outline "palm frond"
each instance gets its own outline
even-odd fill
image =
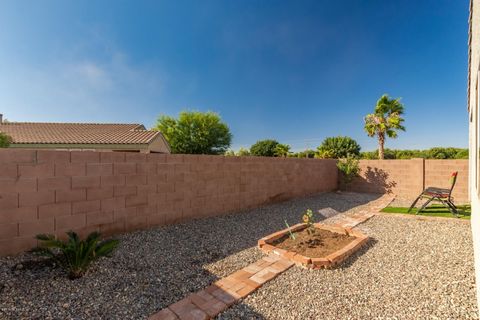
[[[85,240],[81,240],[79,236],[73,231],[67,232],[68,238],[65,242],[57,239],[52,235],[40,234],[35,237],[43,243],[34,251],[38,254],[55,259],[68,273],[70,278],[73,279],[80,277],[85,273],[91,263],[99,257],[110,254],[118,245],[118,240],[107,240],[99,243],[101,233],[95,232],[90,233]]]
[[[97,256],[99,257],[108,255],[113,252],[114,249],[118,246],[119,242],[118,240],[112,239],[110,240],[108,240],[104,241],[97,245],[97,246],[95,251]]]

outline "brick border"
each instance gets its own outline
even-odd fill
[[[342,248],[324,257],[316,258],[308,257],[292,251],[281,249],[273,245],[273,242],[278,239],[288,235],[290,232],[299,231],[307,228],[307,224],[301,223],[262,238],[258,242],[258,246],[263,252],[268,254],[271,253],[278,255],[284,259],[289,260],[300,266],[311,269],[330,268],[337,266],[368,242],[369,237],[359,231],[334,225],[326,225],[318,223],[314,224],[315,228],[354,237],[356,238]]]
[[[228,276],[217,281],[208,287],[190,295],[155,314],[149,317],[150,320],[199,320],[211,319],[239,300],[250,294],[267,282],[293,266],[293,262],[283,259],[276,255],[269,255],[250,265]]]

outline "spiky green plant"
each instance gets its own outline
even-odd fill
[[[90,233],[85,240],[81,240],[74,231],[67,232],[68,238],[65,242],[58,239],[53,235],[47,234],[40,234],[35,237],[43,243],[33,251],[37,254],[51,258],[60,266],[67,271],[70,279],[80,278],[85,273],[92,262],[100,257],[108,255],[118,246],[119,241],[114,239],[100,241],[100,233],[96,232]]]
[[[289,236],[292,240],[296,240],[296,236],[295,235],[290,229],[290,227],[287,221],[285,219],[284,221],[286,226],[287,226],[289,234]]]

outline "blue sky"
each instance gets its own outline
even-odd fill
[[[468,139],[468,118],[466,108],[468,17],[468,0],[408,0],[396,1],[374,0],[359,1],[307,0],[210,1],[184,0],[160,1],[11,1],[0,1],[0,112],[13,121],[120,122],[139,122],[151,128],[160,114],[176,115],[183,109],[219,112],[234,134],[233,147],[249,146],[258,139],[273,138],[291,145],[294,149],[315,148],[326,136],[347,135],[356,139],[365,151],[376,149],[376,141],[363,132],[363,116],[372,111],[378,97],[383,93],[402,98],[406,108],[406,133],[386,142],[389,148],[425,148],[438,145],[466,147]]]

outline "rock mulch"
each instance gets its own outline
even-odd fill
[[[62,270],[49,268],[49,263],[28,254],[0,259],[0,319],[143,319],[230,274],[255,262],[264,256],[255,246],[258,239],[285,227],[284,220],[292,224],[298,222],[306,209],[346,212],[350,215],[361,211],[369,201],[375,200],[379,196],[368,194],[327,193],[238,213],[128,234],[121,236],[122,243],[112,258],[99,260],[85,277],[74,281],[67,280]],[[357,319],[384,318],[408,319],[429,318],[476,319],[472,248],[469,225],[442,221],[427,222],[388,216],[377,216],[358,227],[374,239],[368,246],[352,257],[339,269],[311,271],[293,267],[219,315],[217,319],[288,319],[311,318]]]
[[[286,219],[291,225],[299,222],[303,213],[309,208],[315,211],[327,208],[340,212],[344,212],[365,204],[379,197],[373,194],[348,194],[327,193],[271,205],[233,214],[197,220],[185,223],[126,234],[118,237],[122,242],[112,258],[101,259],[92,265],[92,269],[82,278],[72,281],[68,280],[64,272],[57,268],[51,269],[51,263],[30,254],[0,258],[0,319],[142,319],[234,272],[258,260],[264,256],[256,247],[259,238],[284,228]]]
[[[339,269],[314,271],[297,268],[290,269],[217,317],[217,319],[466,319],[478,319],[478,311],[476,303],[472,243],[470,225],[453,219],[419,220],[393,216],[378,215],[357,227],[374,239],[363,249],[351,257]]]

